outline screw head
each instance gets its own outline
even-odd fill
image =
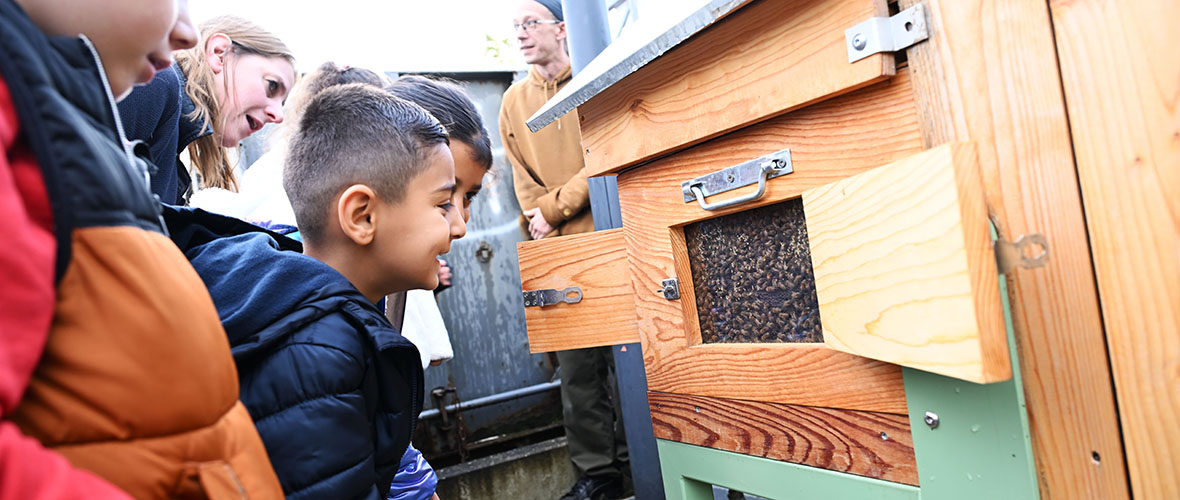
[[[864,49],[867,45],[867,37],[862,33],[858,33],[853,37],[852,44],[853,48],[859,51]]]
[[[939,417],[935,412],[926,411],[924,417],[924,421],[929,428],[934,429],[939,426]]]

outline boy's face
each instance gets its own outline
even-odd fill
[[[387,293],[412,289],[435,289],[438,285],[438,256],[449,251],[451,241],[465,235],[465,224],[452,203],[455,185],[454,164],[450,151],[445,144],[438,144],[427,156],[428,167],[409,182],[403,199],[396,204],[377,200],[378,224],[373,247],[383,279]]]
[[[460,209],[463,221],[470,221],[470,206],[475,196],[481,191],[484,176],[487,172],[486,168],[474,159],[474,150],[469,144],[451,138],[451,152],[454,159],[456,187],[454,204]]]
[[[188,15],[188,0],[17,0],[42,30],[51,35],[68,36],[86,35],[94,44],[100,56],[113,93],[117,99],[129,93],[133,86],[151,81],[155,73],[168,67],[172,62],[171,51],[194,47],[199,36]]]

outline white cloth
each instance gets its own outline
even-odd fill
[[[449,336],[436,300],[433,291],[427,290],[411,290],[406,293],[406,300],[405,311],[401,331],[402,335],[418,347],[424,369],[435,361],[445,361],[453,358],[453,351]]]
[[[296,222],[292,207],[282,184],[285,149],[277,147],[261,156],[239,178],[239,193],[217,188],[202,189],[194,193],[190,200],[190,205],[205,210],[241,219],[250,222],[267,222],[295,226]]]

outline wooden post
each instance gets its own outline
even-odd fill
[[[1037,231],[1047,237],[1052,251],[1046,268],[1016,271],[1009,276],[1016,336],[1030,419],[1031,434],[1043,498],[1128,498],[1121,443],[1087,238],[1048,10],[1044,0],[925,0],[930,8],[930,39],[907,50],[922,122],[924,146],[931,147],[951,141],[976,141],[991,215],[1001,237],[1010,238]],[[1091,460],[1094,452],[1103,458],[1100,465]],[[904,9],[918,0],[901,0]]]
[[[1070,2],[1050,1],[1076,158],[1115,383],[1132,490],[1136,499],[1180,498],[1180,330],[1180,86],[1180,61],[1174,40],[1180,28],[1180,4],[1173,0],[1137,1],[1091,0]],[[1091,458],[1103,468],[1119,467],[1118,460],[1103,453]]]

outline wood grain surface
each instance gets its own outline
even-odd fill
[[[1175,41],[1180,29],[1180,3],[1172,0],[1125,2],[1096,0],[1080,2],[1050,1],[1077,164],[1119,406],[1119,415],[1134,498],[1180,498],[1180,355],[1180,53]],[[1102,464],[1117,465],[1102,454]]]
[[[825,344],[837,350],[978,383],[1000,382],[1011,377],[1007,337],[999,291],[998,278],[974,144],[953,143],[802,193]]]
[[[575,235],[521,242],[517,244],[523,290],[553,289],[562,290],[575,285],[582,290],[582,300],[577,303],[563,303],[542,307],[525,307],[525,315],[530,351],[534,353],[631,343],[638,342],[633,292],[627,279],[627,263],[622,228]]]
[[[820,344],[700,344],[700,332],[691,295],[691,276],[681,226],[704,219],[800,196],[804,191],[922,151],[909,77],[900,76],[844,96],[779,117],[716,139],[619,175],[618,182],[631,282],[636,294],[636,306],[649,387],[657,391],[805,405],[895,413],[905,413],[904,391],[899,367],[835,351]],[[754,203],[709,213],[683,200],[679,182],[786,148],[792,149],[795,172],[769,181],[765,195]],[[683,291],[681,300],[671,302],[648,291],[660,280],[678,275]]]
[[[657,438],[687,443],[912,485],[918,485],[918,476],[908,419],[905,415],[865,412],[650,392],[648,397],[653,429]]]
[[[1098,300],[1069,133],[1047,3],[1039,0],[924,0],[930,9],[931,38],[906,50],[926,148],[956,141],[975,141],[990,213],[1000,235],[1011,240],[1022,234],[1040,232],[1052,247],[1046,268],[1018,270],[1008,276],[1012,312],[1032,438],[1043,499],[1128,498],[1127,482]],[[918,0],[901,0],[902,9]]]
[[[894,73],[894,56],[878,54],[849,65],[843,30],[876,15],[886,15],[885,2],[873,0],[837,0],[821,2],[806,0],[754,1],[608,88],[579,107],[587,172],[590,176],[613,172],[761,120],[877,82]]]

